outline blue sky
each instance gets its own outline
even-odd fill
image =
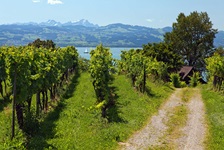
[[[194,11],[202,12],[206,11],[208,14],[213,24],[213,28],[224,30],[224,1],[222,0],[2,0],[0,8],[0,24],[3,24],[19,22],[43,22],[51,19],[62,22],[75,21],[82,19],[86,19],[95,24],[103,26],[113,23],[121,23],[134,25],[138,25],[156,28],[160,28],[168,26],[172,26],[172,23],[176,21],[177,16],[182,12],[188,15]]]

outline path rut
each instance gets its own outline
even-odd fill
[[[182,150],[200,150],[204,149],[203,145],[205,138],[206,132],[205,115],[204,106],[199,89],[195,89],[191,90],[193,92],[190,100],[186,103],[182,101],[182,95],[183,89],[176,89],[167,101],[161,106],[156,115],[152,116],[147,125],[139,131],[134,134],[124,143],[120,143],[122,150],[143,150],[163,146],[163,143],[167,143],[167,142],[171,143],[175,145],[175,149]],[[177,139],[168,139],[167,132],[168,128],[166,125],[170,115],[174,110],[174,108],[182,105],[186,105],[189,111],[186,125],[180,130],[181,134],[181,137]]]
[[[205,118],[205,111],[204,104],[202,100],[200,90],[198,89],[194,89],[194,93],[190,101],[187,105],[189,110],[188,119],[186,126],[182,129],[182,132],[185,134],[181,138],[176,141],[179,146],[178,147],[180,148],[177,149],[186,150],[202,150],[204,149],[205,135],[206,137],[207,128]]]

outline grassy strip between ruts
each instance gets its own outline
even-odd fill
[[[174,141],[176,139],[180,138],[183,134],[181,130],[186,124],[188,117],[189,110],[188,109],[186,105],[187,101],[188,103],[190,99],[191,98],[193,89],[191,88],[184,88],[179,94],[178,96],[180,96],[183,103],[179,106],[176,106],[169,114],[169,118],[166,124],[168,128],[167,131],[167,132],[161,140],[163,141],[162,144],[163,145],[153,147],[148,149],[157,150],[162,149],[164,150],[177,149],[176,145],[170,141]]]
[[[191,88],[184,88],[181,93],[182,101],[184,102],[188,102],[192,96],[192,95],[194,91],[193,90],[195,89]]]
[[[178,106],[174,108],[174,110],[173,114],[169,119],[168,124],[167,122],[168,130],[168,134],[169,140],[172,139],[176,139],[180,138],[183,133],[182,132],[180,129],[185,126],[187,120],[187,116],[188,112],[186,105],[180,105],[182,106]],[[177,146],[172,143],[168,143],[168,149],[175,149],[176,147]]]
[[[209,85],[203,85],[202,88],[202,97],[205,104],[206,108],[207,119],[209,132],[208,134],[208,138],[206,142],[206,145],[207,149],[216,150],[223,149],[224,147],[224,97],[222,94],[213,91],[208,88]]]
[[[60,102],[58,107],[48,115],[48,117],[41,123],[39,132],[29,140],[28,149],[85,149],[116,149],[119,141],[124,141],[134,132],[144,126],[150,116],[156,112],[163,101],[169,96],[172,91],[169,87],[160,84],[160,85],[153,84],[148,82],[147,85],[147,92],[144,94],[137,93],[134,88],[131,87],[131,83],[124,75],[116,76],[111,88],[113,89],[114,99],[116,103],[108,112],[108,119],[101,119],[100,112],[95,106],[96,98],[88,73],[82,73],[78,81],[72,96]]]

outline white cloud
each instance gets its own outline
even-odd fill
[[[51,5],[58,4],[62,4],[64,3],[60,0],[48,0],[48,4],[53,4]]]
[[[41,0],[32,0],[32,2],[37,3],[41,2],[39,1]]]
[[[151,19],[146,19],[147,22],[153,22],[153,20]]]

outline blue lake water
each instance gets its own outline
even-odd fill
[[[122,51],[127,51],[131,49],[137,49],[139,48],[135,48],[119,47],[112,47],[111,49],[110,47],[111,54],[112,52],[112,57],[116,59],[120,59],[121,50]],[[95,47],[76,47],[76,49],[77,49],[80,56],[87,59],[90,59],[90,54],[89,54],[90,51],[95,49]],[[88,52],[88,53],[85,53],[86,49]]]

